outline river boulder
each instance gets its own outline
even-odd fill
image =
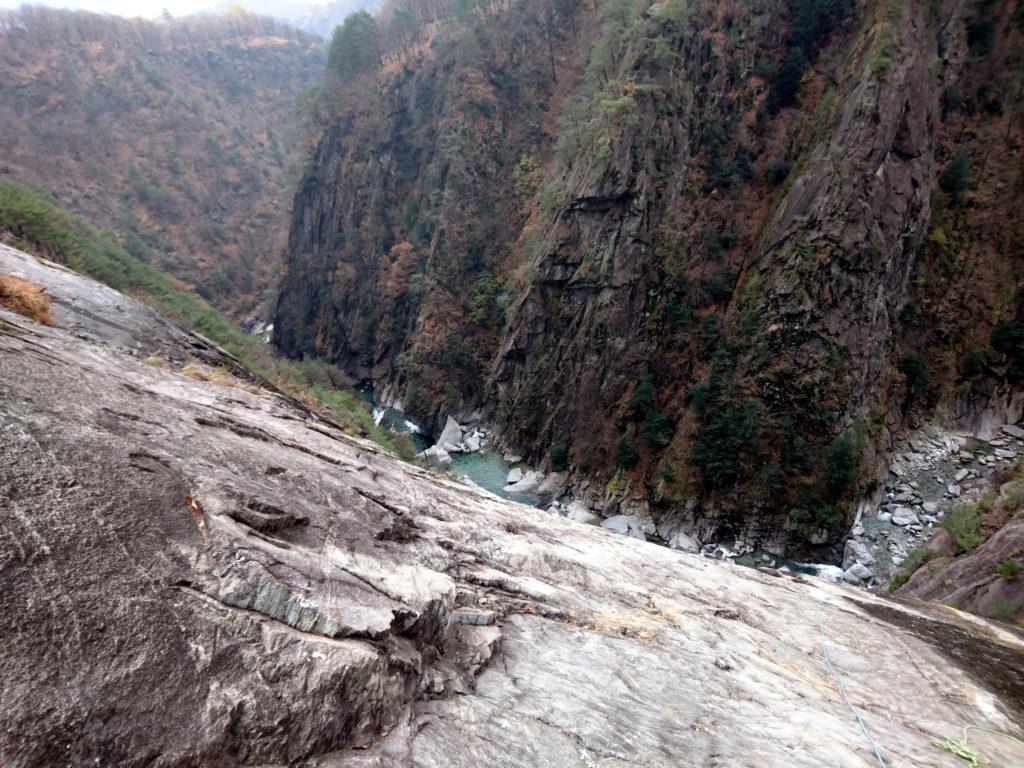
[[[440,435],[437,440],[437,444],[449,453],[456,452],[461,452],[463,449],[463,431],[459,424],[450,416],[448,416],[444,427]]]

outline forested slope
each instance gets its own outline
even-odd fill
[[[275,289],[296,164],[305,152],[298,116],[299,92],[322,74],[322,54],[319,40],[277,21],[242,13],[150,21],[34,7],[0,13],[0,105],[7,115],[0,123],[0,173],[53,194],[61,204],[121,233],[132,254],[174,275],[235,316],[261,315],[260,303]]]

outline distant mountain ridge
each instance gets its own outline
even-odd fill
[[[382,6],[383,0],[337,0],[325,3],[305,2],[278,2],[274,0],[244,0],[237,2],[223,0],[211,8],[212,13],[223,13],[234,7],[240,7],[254,14],[286,20],[298,29],[317,35],[325,39],[330,39],[333,29],[343,21],[349,14],[360,11],[376,12]]]

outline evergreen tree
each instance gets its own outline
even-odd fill
[[[379,66],[381,59],[381,41],[380,30],[374,17],[366,11],[359,11],[346,17],[342,24],[335,28],[328,53],[328,67],[343,77],[354,77]]]
[[[956,200],[967,189],[971,181],[971,165],[969,153],[961,146],[956,152],[943,171],[939,179],[940,187]]]

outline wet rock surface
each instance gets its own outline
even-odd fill
[[[163,765],[452,766],[873,765],[873,757],[822,658],[819,634],[823,626],[831,657],[890,765],[949,766],[951,758],[930,743],[972,722],[1020,733],[1024,726],[1012,688],[997,690],[977,669],[939,649],[930,634],[956,625],[967,653],[1016,660],[1024,650],[1020,636],[965,615],[900,604],[822,580],[731,566],[575,523],[449,481],[353,438],[277,393],[220,386],[141,362],[154,353],[172,359],[223,355],[124,296],[98,312],[105,289],[3,249],[0,271],[30,271],[55,297],[55,328],[0,311],[0,686],[0,757],[6,765]],[[985,750],[1003,765],[1024,764],[1024,749],[1001,743]]]

